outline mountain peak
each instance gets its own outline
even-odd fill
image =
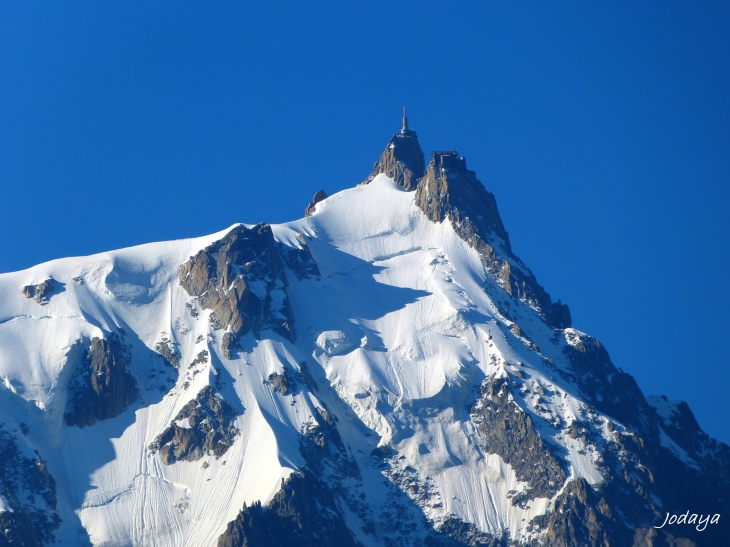
[[[568,306],[559,302],[553,303],[551,297],[537,281],[530,269],[513,253],[508,233],[502,221],[495,198],[476,177],[476,173],[468,169],[465,157],[459,155],[457,151],[434,151],[427,167],[416,132],[409,128],[405,108],[402,129],[393,135],[378,161],[374,164],[372,173],[362,184],[369,184],[380,174],[384,174],[407,191],[416,191],[415,203],[432,222],[439,223],[449,220],[457,234],[478,252],[484,266],[509,295],[513,295],[537,310],[551,327],[566,328],[571,326],[572,320]]]
[[[310,215],[284,224],[237,225],[213,235],[60,260],[0,278],[0,544],[49,545],[215,545],[229,547],[297,544],[306,547],[478,547],[720,545],[730,536],[727,522],[715,520],[730,510],[730,448],[702,433],[687,404],[659,397],[646,399],[634,379],[615,366],[600,341],[570,327],[568,307],[552,300],[513,251],[494,198],[456,151],[434,151],[428,165],[404,114],[402,131],[393,136],[369,183],[328,196],[322,190],[313,195]],[[686,512],[687,525],[654,526]],[[715,519],[705,530],[694,526],[702,516]]]
[[[366,184],[373,180],[377,175],[383,173],[394,180],[398,184],[408,191],[415,190],[419,179],[423,176],[425,169],[425,157],[418,140],[417,133],[409,128],[404,107],[403,124],[401,131],[393,135],[378,161],[374,164],[372,174],[363,182]]]

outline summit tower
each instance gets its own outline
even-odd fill
[[[379,174],[383,172],[408,191],[416,189],[418,179],[424,175],[426,167],[424,154],[420,146],[416,132],[409,128],[406,112],[406,108],[403,108],[402,128],[400,132],[394,134],[380,158],[373,167],[372,174],[363,182],[367,184]]]
[[[405,136],[411,136],[417,138],[416,133],[408,128],[408,123],[406,109],[404,106],[403,110],[402,127],[400,135]]]

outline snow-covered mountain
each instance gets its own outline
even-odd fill
[[[456,153],[435,153],[427,167],[415,133],[405,126],[392,139],[366,182],[329,197],[319,191],[304,218],[280,225],[238,225],[204,238],[149,244],[87,257],[60,259],[0,278],[0,545],[212,546],[315,545],[329,546],[624,545],[722,545],[730,535],[730,448],[703,434],[686,403],[644,397],[633,378],[613,365],[599,341],[572,327],[568,306],[553,300],[514,253],[494,199]],[[686,513],[688,523],[660,525],[669,517]]]

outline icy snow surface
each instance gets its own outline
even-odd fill
[[[568,472],[594,483],[602,480],[592,452],[551,425],[558,417],[564,425],[581,416],[583,405],[545,364],[548,358],[560,366],[565,360],[549,329],[534,310],[511,298],[487,275],[475,251],[455,234],[450,223],[432,224],[414,204],[414,193],[405,192],[382,174],[366,185],[343,191],[319,203],[313,216],[271,228],[280,243],[297,247],[302,233],[322,276],[300,279],[286,270],[298,337],[295,345],[268,331],[257,341],[251,333],[244,336],[235,359],[227,360],[219,347],[223,332],[212,330],[206,310],[189,313],[197,305],[178,283],[178,268],[200,249],[224,236],[228,230],[202,238],[151,244],[87,257],[56,260],[24,271],[0,275],[0,403],[6,421],[28,424],[27,444],[41,453],[57,483],[61,524],[56,539],[73,546],[82,526],[94,545],[212,546],[245,502],[268,501],[280,487],[281,479],[305,463],[298,449],[300,433],[320,403],[307,389],[285,396],[273,391],[265,379],[285,366],[296,371],[304,360],[323,391],[323,401],[336,417],[342,439],[361,468],[369,504],[385,504],[381,473],[369,458],[375,446],[389,444],[435,490],[430,500],[417,502],[437,525],[451,513],[491,534],[507,529],[513,538],[523,536],[530,519],[548,509],[549,499],[535,499],[524,508],[511,504],[506,493],[526,489],[500,456],[484,453],[476,441],[477,432],[465,409],[483,378],[524,376],[524,390],[514,390],[520,408],[529,413],[547,444],[562,448]],[[122,328],[134,350],[131,368],[140,388],[138,400],[119,416],[82,429],[65,426],[66,385],[89,340]],[[148,447],[198,391],[219,380],[223,397],[240,413],[233,424],[242,432],[225,455],[166,466]],[[23,296],[20,288],[52,277],[58,285],[45,306]],[[180,372],[166,366],[155,354],[155,345],[168,338],[180,356]],[[189,365],[204,348],[211,354],[185,386]],[[529,339],[516,337],[507,328],[517,319]],[[538,407],[534,391],[540,387],[554,394]],[[380,539],[358,533],[359,540],[377,546]],[[499,311],[510,301],[510,320]],[[174,387],[159,387],[166,377],[174,380]]]

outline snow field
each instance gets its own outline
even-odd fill
[[[57,260],[25,271],[0,275],[0,405],[8,419],[29,424],[28,443],[40,451],[57,481],[62,522],[56,541],[76,545],[80,526],[85,528],[93,545],[156,545],[161,547],[212,545],[245,503],[270,500],[285,477],[305,464],[299,450],[300,431],[313,422],[315,409],[325,405],[336,418],[340,436],[360,468],[363,492],[374,513],[387,513],[390,493],[370,455],[377,446],[390,445],[432,490],[428,501],[413,499],[438,524],[452,514],[490,534],[508,531],[513,538],[526,537],[529,520],[547,510],[549,499],[534,499],[526,510],[511,504],[506,493],[526,488],[499,456],[482,453],[466,408],[482,379],[494,375],[511,379],[516,404],[531,416],[543,439],[567,450],[570,476],[602,481],[590,449],[560,433],[551,422],[569,423],[581,415],[581,402],[545,362],[565,367],[564,355],[535,311],[511,298],[485,271],[475,251],[455,234],[449,222],[432,224],[414,204],[414,197],[381,174],[367,185],[340,192],[319,203],[314,216],[271,227],[278,241],[297,246],[302,233],[322,276],[300,280],[287,271],[298,339],[294,345],[267,331],[259,341],[250,333],[242,338],[237,360],[224,359],[220,346],[223,331],[212,330],[208,315],[178,284],[178,267],[199,250],[224,236],[228,230],[202,238],[145,245],[88,257]],[[118,417],[81,429],[64,425],[65,388],[85,341],[122,328],[133,351],[131,369],[139,385],[139,400]],[[241,433],[224,456],[165,466],[148,447],[205,385],[214,385],[239,414],[234,423]],[[286,368],[295,375],[305,360],[320,389],[315,397],[306,386],[287,396],[274,392],[265,379]],[[41,282],[51,276],[61,286],[43,306],[19,293],[22,286]],[[177,372],[162,363],[154,348],[167,340],[180,358]],[[378,538],[362,534],[359,518],[342,506],[353,530],[365,545],[379,545]],[[516,321],[527,337],[516,337],[508,327]],[[189,366],[205,349],[208,362]],[[537,389],[550,390],[538,409]],[[174,381],[162,390],[160,382],[169,377]]]

